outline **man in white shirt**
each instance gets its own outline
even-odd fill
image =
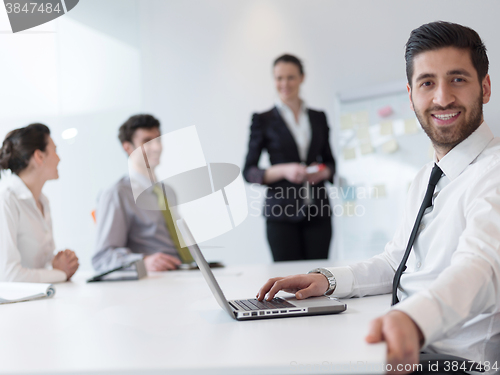
[[[404,216],[392,241],[388,243],[383,253],[368,260],[346,267],[313,270],[310,274],[270,279],[258,293],[258,299],[271,298],[280,290],[295,292],[298,299],[332,292],[339,297],[357,297],[394,292],[395,306],[385,315],[373,321],[366,340],[371,343],[386,341],[388,350],[387,361],[397,372],[404,373],[405,365],[418,363],[421,348],[429,352],[455,355],[484,364],[488,361],[487,373],[500,373],[500,250],[500,139],[494,137],[483,119],[482,106],[490,100],[491,89],[486,48],[475,31],[459,25],[443,22],[433,22],[413,30],[406,46],[407,85],[412,108],[435,148],[435,160],[422,168],[414,180],[409,191]],[[429,196],[433,201],[423,212],[423,219],[415,225],[416,241],[408,242],[435,163],[440,168],[437,183]],[[400,279],[394,277],[400,264],[404,272]],[[402,261],[407,246],[409,254],[406,266]]]

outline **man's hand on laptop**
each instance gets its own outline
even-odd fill
[[[388,371],[388,374],[407,374],[418,368],[414,367],[419,363],[419,355],[420,349],[424,341],[423,335],[420,329],[412,319],[404,312],[394,310],[372,321],[369,333],[366,337],[367,343],[376,343],[385,341],[387,345],[387,364],[392,366],[392,371]]]
[[[323,274],[304,274],[285,277],[278,277],[269,279],[259,291],[256,297],[260,302],[265,298],[269,301],[273,299],[276,294],[281,290],[286,292],[295,294],[297,299],[304,299],[310,297],[323,295],[327,290],[329,286],[328,280]]]
[[[175,270],[182,263],[179,259],[173,256],[159,252],[144,257],[144,261],[147,271],[153,272],[157,272],[171,270]]]

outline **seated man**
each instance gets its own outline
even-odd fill
[[[481,364],[488,373],[500,373],[500,138],[495,138],[483,118],[482,106],[490,100],[491,89],[486,48],[477,33],[469,28],[447,22],[433,22],[413,30],[406,46],[406,68],[411,105],[422,127],[433,143],[436,159],[422,168],[415,178],[408,193],[404,217],[392,241],[388,243],[383,253],[368,260],[346,267],[313,270],[309,274],[270,279],[258,293],[258,299],[271,298],[280,290],[294,292],[299,299],[331,293],[339,297],[358,297],[392,292],[393,306],[390,312],[374,321],[366,339],[370,344],[386,340],[388,351],[387,362],[395,369],[418,363],[420,350],[463,357]]]
[[[151,178],[155,181],[154,170],[159,164],[162,149],[160,139],[161,134],[159,121],[151,115],[136,115],[131,117],[120,127],[118,137],[126,153],[130,156],[135,149],[142,147],[147,147],[147,164],[130,157],[130,176],[125,176],[101,194],[96,210],[97,237],[96,242],[96,252],[92,259],[92,264],[97,271],[104,271],[124,265],[143,258],[147,271],[163,271],[176,269],[181,263],[179,255],[184,262],[193,262],[188,249],[180,249],[179,242],[175,232],[169,210],[160,210],[160,204],[164,196],[161,189],[153,188]],[[140,197],[141,205],[136,204],[132,188],[133,183],[140,185],[140,191],[144,190]],[[172,191],[166,191],[171,206],[175,204]]]

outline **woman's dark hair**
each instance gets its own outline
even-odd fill
[[[470,53],[472,63],[477,73],[480,83],[488,73],[489,63],[485,46],[478,34],[470,28],[458,24],[441,21],[437,21],[422,25],[418,28],[413,30],[406,44],[405,58],[406,62],[406,71],[408,82],[411,87],[414,68],[413,63],[414,57],[421,53],[446,47],[453,47],[461,49],[468,49]]]
[[[38,150],[45,151],[48,144],[48,138],[50,135],[50,131],[47,126],[39,123],[34,123],[22,128],[13,130],[7,134],[0,149],[0,170],[10,169],[13,173],[17,174],[28,166],[30,160],[35,151]]]
[[[142,128],[149,129],[156,128],[160,128],[160,123],[158,119],[151,115],[147,114],[141,114],[132,116],[119,128],[119,132],[118,137],[121,143],[129,142],[133,144],[132,139],[134,134],[137,129]]]
[[[279,62],[291,63],[297,66],[301,75],[304,75],[304,71],[302,63],[300,59],[293,55],[287,54],[283,54],[285,55],[280,56],[274,61],[273,66],[274,68]]]

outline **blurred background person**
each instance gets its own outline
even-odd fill
[[[160,204],[165,198],[164,192],[152,181],[151,176],[156,182],[155,169],[160,163],[160,157],[162,152],[160,122],[154,116],[147,114],[132,115],[119,129],[118,137],[123,149],[129,157],[129,175],[125,176],[104,191],[99,198],[96,213],[97,234],[96,239],[96,251],[92,259],[93,267],[100,272],[126,265],[142,258],[148,271],[160,271],[175,270],[182,262],[189,263],[194,261],[187,248],[181,248],[175,229],[170,211]],[[175,206],[175,195],[172,189],[164,185],[169,206]],[[142,191],[137,204],[133,192],[133,185],[137,185],[137,190]],[[142,147],[147,155],[147,165],[142,152],[133,152]]]
[[[324,182],[329,180],[332,184],[335,171],[335,162],[329,143],[329,129],[325,113],[308,108],[300,96],[300,87],[304,80],[304,70],[301,61],[293,55],[285,54],[275,60],[273,66],[273,74],[278,97],[275,106],[267,112],[253,114],[248,151],[243,171],[244,177],[248,182],[268,185],[263,213],[267,220],[267,238],[275,261],[314,259],[327,259],[332,235],[331,208]],[[259,168],[258,164],[263,149],[268,151],[271,167],[264,169]]]
[[[55,245],[53,239],[52,224],[49,201],[41,191],[46,181],[58,179],[58,165],[60,160],[56,152],[56,147],[51,137],[49,128],[42,124],[32,124],[22,128],[16,129],[8,133],[0,150],[0,170],[9,170],[13,173],[7,181],[2,181],[0,191],[0,281],[53,283],[67,281],[77,271],[79,264],[78,259],[74,252],[68,249],[59,252],[54,256]]]

